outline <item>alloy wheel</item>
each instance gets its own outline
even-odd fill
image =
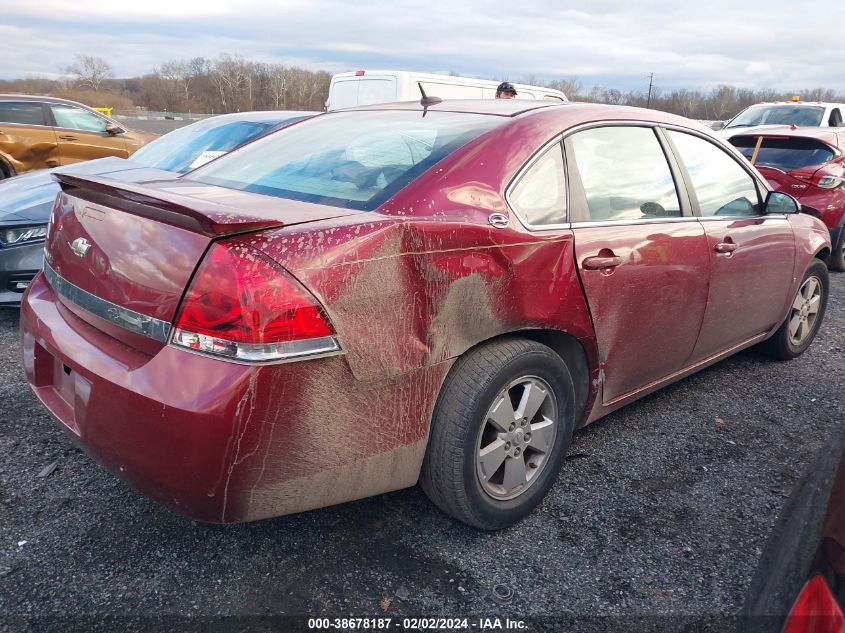
[[[536,480],[548,462],[549,455],[554,445],[558,422],[558,408],[553,390],[545,380],[535,376],[524,376],[510,382],[496,397],[486,413],[476,450],[476,473],[483,490],[496,500],[509,500],[523,494]]]
[[[789,322],[788,331],[790,343],[794,346],[800,346],[814,330],[820,308],[822,287],[820,281],[814,276],[810,276],[803,283],[793,302]]]

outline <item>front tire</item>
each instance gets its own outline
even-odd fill
[[[813,341],[823,320],[827,304],[829,288],[829,277],[827,268],[823,262],[816,259],[808,267],[791,305],[787,317],[772,337],[762,344],[763,350],[772,357],[779,360],[791,360],[803,354]]]
[[[435,408],[427,453],[421,473],[421,485],[431,500],[444,512],[476,528],[492,531],[513,525],[536,507],[554,484],[570,443],[575,421],[574,390],[572,378],[563,360],[547,346],[525,339],[513,338],[486,343],[472,350],[458,360],[447,377]]]

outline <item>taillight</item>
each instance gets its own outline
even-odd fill
[[[314,297],[276,263],[258,251],[242,244],[220,242],[213,245],[204,259],[184,299],[173,330],[172,344],[200,352],[244,362],[270,362],[340,351],[340,346],[321,307]]]
[[[823,577],[817,575],[808,581],[795,603],[784,626],[783,633],[845,633],[845,616]]]
[[[815,183],[819,187],[829,189],[835,188],[841,186],[845,181],[841,178],[833,176],[825,175],[821,175]]]

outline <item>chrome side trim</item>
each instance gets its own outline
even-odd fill
[[[55,271],[45,257],[44,264],[44,272],[47,280],[56,292],[64,298],[98,317],[134,333],[147,337],[162,343],[168,343],[171,326],[169,322],[157,319],[114,304],[78,287],[64,278]]]
[[[571,226],[573,229],[578,228],[615,226],[640,225],[647,224],[680,223],[697,222],[700,218],[696,216],[666,216],[661,217],[633,219],[613,220],[597,220],[573,222]]]

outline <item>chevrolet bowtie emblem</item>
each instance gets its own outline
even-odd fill
[[[90,249],[91,245],[85,238],[80,237],[76,239],[72,242],[70,246],[73,253],[78,256],[81,257],[85,256],[89,249]]]

